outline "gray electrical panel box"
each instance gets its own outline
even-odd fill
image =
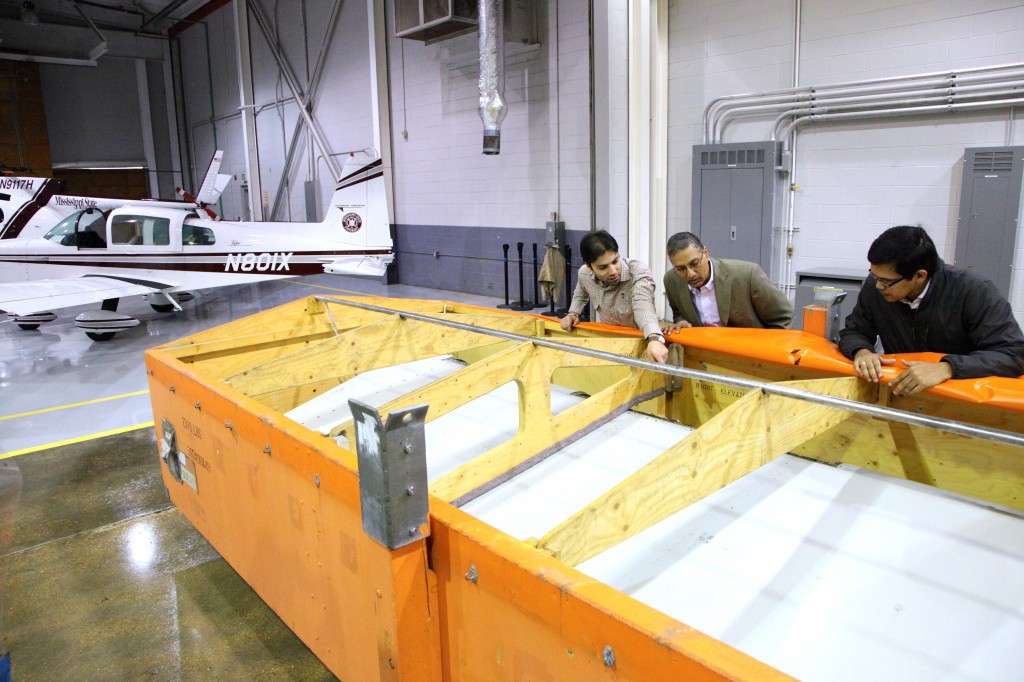
[[[772,220],[776,185],[775,170],[779,150],[779,142],[749,142],[693,146],[693,182],[691,231],[698,235],[713,256],[757,262],[766,273],[771,272],[772,252]]]
[[[814,303],[814,288],[819,287],[831,287],[841,289],[847,293],[840,305],[840,315],[837,328],[842,329],[845,323],[845,318],[853,311],[868,270],[866,261],[864,271],[846,269],[826,268],[814,268],[797,272],[796,290],[793,325],[793,329],[803,329],[803,308]]]
[[[992,280],[1001,294],[1009,299],[1009,293],[1020,210],[1022,179],[1024,175],[1024,146],[971,148],[965,150],[963,176],[954,265]]]

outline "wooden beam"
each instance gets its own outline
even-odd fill
[[[518,345],[462,368],[419,389],[401,396],[379,406],[378,410],[382,417],[397,409],[427,403],[429,407],[425,421],[430,422],[490,392],[512,380],[516,366],[532,353],[533,347],[527,343]],[[336,427],[329,433],[330,437],[348,436],[352,430],[353,420],[349,419]]]
[[[595,501],[569,518],[542,538],[538,545],[570,565],[577,565],[713,493],[825,430],[848,418],[851,412],[752,390]],[[834,396],[855,399],[863,397],[870,387],[856,377],[788,382],[784,385]]]
[[[280,392],[294,393],[297,386],[321,386],[326,382],[341,383],[361,373],[425,358],[449,354],[460,349],[493,343],[493,337],[392,315],[292,353],[281,356],[227,378],[226,382],[249,396],[265,401],[273,400],[273,395]],[[491,327],[518,333],[532,331],[531,318],[482,316]],[[480,321],[476,315],[459,316],[459,321],[469,324]],[[301,396],[286,403],[301,404]]]
[[[631,402],[638,396],[647,394],[664,387],[664,377],[654,372],[634,370],[630,375],[597,394],[557,415],[551,415],[549,378],[555,365],[537,361],[530,366],[516,380],[520,387],[520,415],[519,430],[513,438],[449,472],[430,483],[430,492],[444,500],[451,502],[479,488],[485,488],[493,481],[515,470],[528,460],[536,461],[536,455],[546,451],[552,453],[588,433],[610,413]],[[536,354],[541,357],[551,354],[540,352]]]

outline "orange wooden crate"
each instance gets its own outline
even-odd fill
[[[265,386],[266,400],[236,388],[276,362],[314,352],[323,342],[334,343],[342,329],[363,329],[381,317],[309,298],[147,351],[151,398],[159,437],[164,436],[163,420],[174,427],[178,447],[195,471],[196,490],[178,481],[164,465],[163,475],[173,503],[327,666],[343,680],[747,680],[790,679],[786,675],[586,575],[536,546],[510,537],[437,497],[430,497],[429,537],[391,551],[363,533],[356,455],[330,439],[292,421],[267,402],[291,403],[328,385],[321,362],[311,363],[301,385]],[[844,376],[852,373],[830,343],[801,332],[780,332],[770,338],[747,330],[692,330],[672,338],[685,344],[686,365],[775,380]],[[916,400],[941,417],[953,402],[958,415],[1000,429],[1016,423],[1023,400],[1019,380],[989,380],[969,386],[947,385]],[[427,314],[526,320],[538,336],[562,337],[556,323],[537,316],[509,314],[447,302],[373,300],[378,304]],[[666,417],[700,422],[711,416],[687,412],[692,390],[646,404],[646,409]],[[1016,476],[1001,503],[1014,505],[1024,470],[1009,457],[994,457],[992,477]],[[633,340],[636,332],[590,324],[581,335]],[[721,391],[712,412],[729,408],[727,392]]]

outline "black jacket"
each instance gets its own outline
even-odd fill
[[[903,302],[887,302],[876,288],[875,279],[869,276],[862,287],[855,308],[847,318],[840,334],[839,348],[844,355],[852,359],[859,349],[873,350],[876,336],[880,336],[884,353],[935,352],[947,354],[941,359],[953,366],[953,379],[963,379],[990,376],[1016,377],[1024,374],[1024,337],[1007,300],[1000,295],[992,282],[967,272],[948,267],[940,259],[938,271],[931,277],[931,284],[918,309],[914,311]]]

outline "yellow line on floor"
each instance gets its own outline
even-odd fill
[[[150,421],[145,423],[114,429],[103,432],[73,438],[23,449],[0,454],[0,460],[39,451],[72,444],[83,442],[108,436],[146,428],[150,428],[154,426],[154,422]]]
[[[139,391],[101,398],[60,406],[45,408],[38,410],[9,415],[4,416],[0,416],[0,421],[23,417],[38,414],[66,409],[118,399],[147,394],[149,390],[141,390]]]

